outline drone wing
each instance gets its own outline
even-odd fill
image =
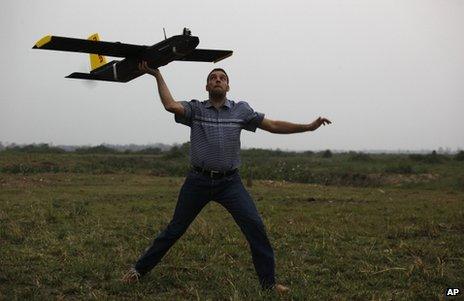
[[[194,49],[192,52],[184,57],[175,60],[182,61],[190,61],[209,62],[213,62],[215,63],[224,59],[232,55],[234,51],[226,50],[222,50],[202,49]]]
[[[148,46],[127,44],[116,42],[110,42],[81,39],[56,36],[47,35],[38,41],[33,47],[33,49],[41,49],[65,51],[76,52],[91,53],[116,57],[123,57],[136,56],[148,48]]]

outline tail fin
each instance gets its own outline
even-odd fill
[[[94,70],[106,64],[107,62],[107,60],[105,56],[98,54],[90,54],[90,58],[91,70]],[[96,33],[87,38],[89,39],[87,40],[100,41],[98,33]]]

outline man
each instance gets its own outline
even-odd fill
[[[221,204],[233,217],[248,241],[251,250],[253,263],[262,289],[274,289],[280,294],[290,289],[282,284],[276,284],[274,254],[266,233],[264,225],[252,199],[242,184],[237,168],[240,163],[240,133],[243,128],[254,132],[257,127],[272,133],[295,133],[315,130],[321,126],[332,123],[327,119],[320,117],[310,124],[297,124],[264,118],[264,114],[256,112],[245,102],[237,102],[227,99],[226,95],[229,90],[229,79],[226,72],[219,68],[212,70],[208,76],[206,88],[209,94],[209,100],[200,102],[196,100],[179,102],[174,100],[159,70],[149,68],[144,61],[139,66],[140,70],[155,77],[162,104],[167,111],[175,114],[175,121],[191,127],[191,163],[192,167],[180,191],[173,217],[167,227],[154,241],[152,245],[139,259],[135,265],[122,279],[127,283],[136,282],[159,262],[169,249],[185,232],[191,223],[207,203],[212,200]]]

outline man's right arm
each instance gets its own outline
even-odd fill
[[[161,101],[163,105],[166,110],[173,113],[177,115],[184,116],[185,112],[183,105],[179,102],[175,101],[170,92],[159,70],[155,69],[149,68],[146,61],[144,61],[139,64],[139,70],[145,73],[151,74],[155,77],[157,84],[159,94]]]

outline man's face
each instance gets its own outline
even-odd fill
[[[225,73],[219,70],[215,71],[213,71],[209,76],[208,81],[206,86],[206,90],[209,92],[210,96],[217,97],[224,97],[229,90],[229,86],[227,77]]]

